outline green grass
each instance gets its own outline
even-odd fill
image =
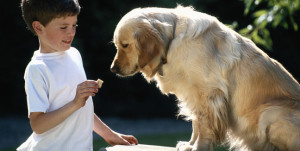
[[[9,147],[11,148],[0,149],[0,151],[16,151],[16,146],[15,148]]]
[[[175,147],[178,141],[188,141],[190,138],[191,133],[181,133],[177,134],[162,134],[146,135],[136,136],[140,144],[157,145],[164,146]],[[94,151],[98,151],[100,148],[109,146],[103,139],[99,138],[94,140]],[[229,150],[225,147],[218,147],[213,149],[215,150],[213,151],[225,151]]]

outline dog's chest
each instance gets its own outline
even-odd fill
[[[167,94],[175,94],[178,99],[182,101],[192,101],[202,99],[206,94],[209,89],[209,84],[207,83],[208,79],[206,77],[206,72],[202,72],[203,67],[197,66],[196,65],[192,66],[196,61],[192,59],[190,59],[183,61],[182,57],[182,56],[175,60],[173,56],[172,60],[170,59],[169,59],[167,64],[163,65],[161,70],[162,74],[157,73],[155,77],[156,82],[157,80],[157,85],[162,92],[162,93]]]
[[[186,73],[184,73],[186,72],[179,69],[175,70],[176,71],[170,70],[168,69],[168,65],[167,67],[163,67],[161,71],[163,73],[157,73],[155,77],[155,79],[157,82],[157,84],[160,89],[164,94],[168,94],[168,93],[177,95],[177,96],[183,93],[186,93],[189,88],[193,87],[196,83],[191,82]]]

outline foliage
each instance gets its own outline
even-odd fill
[[[265,47],[270,50],[273,46],[269,28],[276,28],[281,26],[285,29],[292,27],[294,31],[298,31],[298,26],[294,18],[296,13],[300,8],[300,0],[243,0],[245,5],[244,15],[251,13],[254,19],[253,23],[242,29],[238,32],[251,39],[256,43]]]

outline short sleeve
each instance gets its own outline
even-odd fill
[[[27,101],[28,111],[28,116],[29,116],[31,112],[43,112],[45,113],[49,107],[48,91],[45,76],[46,73],[44,72],[43,71],[40,64],[29,64],[26,69],[24,77],[25,83],[25,88]]]

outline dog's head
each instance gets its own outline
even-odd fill
[[[170,40],[172,26],[166,23],[160,21],[156,19],[152,19],[151,16],[145,14],[142,9],[135,9],[127,14],[121,19],[116,28],[114,34],[113,41],[117,49],[116,55],[111,66],[111,71],[121,76],[130,76],[135,74],[141,70],[146,76],[151,77],[153,76],[154,69],[157,67],[160,61],[161,57],[164,57],[167,46]]]

